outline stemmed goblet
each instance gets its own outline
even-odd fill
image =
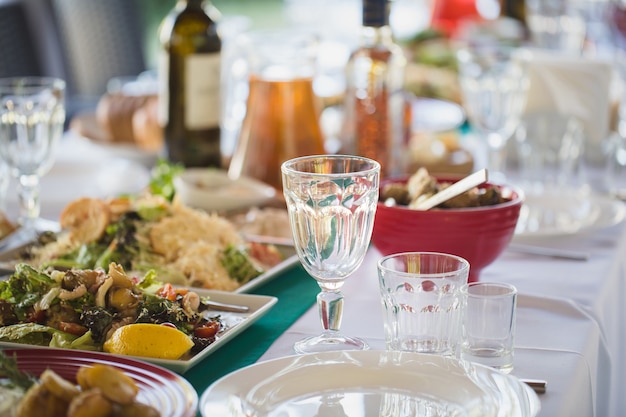
[[[323,330],[321,335],[310,337],[295,343],[294,349],[298,354],[334,350],[359,350],[368,349],[367,343],[359,338],[347,336],[340,333],[343,309],[343,297],[341,289],[345,281],[362,263],[370,242],[379,192],[380,163],[369,159],[356,156],[332,155],[303,156],[284,162],[281,167],[284,196],[286,200],[295,247],[300,260],[305,269],[317,282],[322,290],[316,298]]]
[[[527,51],[513,46],[494,42],[474,45],[459,49],[457,53],[459,80],[463,98],[463,103],[472,126],[485,137],[487,146],[487,166],[494,181],[501,181],[505,179],[506,146],[508,141],[518,127],[525,106],[529,83],[527,71]]]
[[[20,206],[19,223],[25,233],[33,233],[45,228],[45,222],[40,217],[40,179],[52,166],[57,142],[62,135],[65,118],[65,81],[52,77],[14,77],[0,79],[0,158],[7,166],[12,175],[18,180],[17,187]]]

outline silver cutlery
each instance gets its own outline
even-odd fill
[[[587,261],[589,258],[589,254],[585,252],[564,249],[533,245],[516,243],[510,243],[507,249],[514,252],[557,258],[582,261]]]
[[[530,387],[538,394],[542,394],[546,392],[547,386],[547,381],[538,379],[523,379],[519,379]]]
[[[215,300],[203,300],[203,304],[211,310],[229,312],[244,313],[249,311],[250,309],[248,306],[233,304],[214,301]]]

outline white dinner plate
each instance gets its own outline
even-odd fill
[[[213,301],[224,303],[241,305],[250,307],[248,312],[238,313],[219,311],[210,311],[206,313],[211,316],[220,315],[227,327],[217,336],[217,340],[195,355],[175,360],[128,356],[112,355],[140,360],[161,366],[170,370],[183,374],[205,358],[227,343],[268,312],[278,299],[272,296],[241,294],[207,290],[196,288],[192,290],[202,296],[207,296]],[[30,348],[49,349],[44,347],[0,341],[0,348]]]
[[[353,351],[349,352],[329,352],[285,357],[257,363],[233,372],[214,382],[201,396],[199,409],[203,417],[222,415],[239,416],[255,415],[270,417],[286,416],[297,417],[330,416],[357,417],[375,415],[404,417],[429,414],[434,416],[531,417],[538,413],[540,405],[537,395],[520,380],[487,367],[440,356],[407,352],[373,351]]]
[[[519,239],[541,237],[553,237],[573,235],[588,233],[616,225],[623,221],[626,217],[626,204],[620,200],[604,195],[595,193],[588,195],[546,193],[542,195],[526,194],[524,203],[520,212],[520,216],[514,237]]]

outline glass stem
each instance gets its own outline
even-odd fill
[[[319,310],[319,314],[323,327],[325,331],[339,331],[341,324],[343,312],[343,294],[339,291],[331,291],[322,289],[322,291],[317,296],[317,302]]]
[[[489,172],[489,177],[496,181],[505,181],[506,155],[506,140],[500,135],[496,133],[490,133],[488,136],[488,161],[487,161]]]
[[[17,185],[20,207],[20,216],[19,221],[21,225],[27,228],[35,225],[36,221],[39,217],[40,213],[39,186],[39,177],[36,175],[21,175]]]

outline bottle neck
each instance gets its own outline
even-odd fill
[[[394,42],[391,28],[388,26],[374,27],[368,26],[364,26],[361,30],[361,43],[365,46],[369,46],[379,44],[383,44],[387,45]]]
[[[178,4],[181,6],[189,8],[203,8],[207,5],[205,5],[206,0],[178,0]]]
[[[389,25],[389,9],[390,5],[389,0],[363,0],[362,17],[362,26],[376,28],[384,27]]]

